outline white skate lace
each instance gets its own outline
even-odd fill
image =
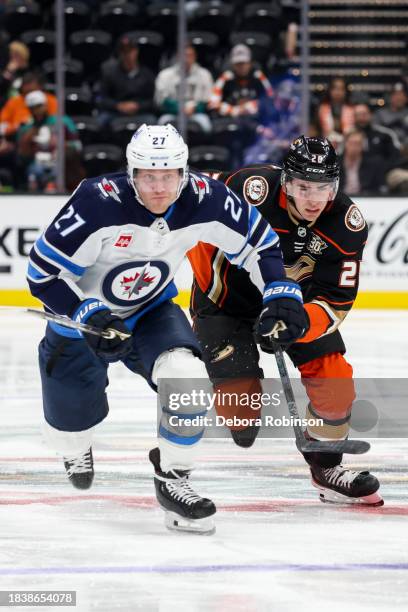
[[[169,492],[175,500],[178,500],[189,505],[201,500],[201,497],[196,494],[189,484],[186,478],[179,478],[172,480],[166,480],[166,487]]]
[[[354,480],[359,474],[359,472],[354,471],[343,468],[343,466],[336,466],[333,468],[329,468],[322,470],[329,484],[337,486],[343,486],[349,489]]]
[[[87,452],[73,459],[69,460],[65,459],[66,463],[68,463],[69,467],[67,470],[67,474],[69,477],[74,474],[85,473],[91,471],[92,467],[91,456],[89,450]]]

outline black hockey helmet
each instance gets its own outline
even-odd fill
[[[340,167],[336,153],[332,145],[326,138],[316,137],[308,137],[301,135],[293,141],[283,162],[283,169],[281,175],[281,181],[282,189],[297,209],[295,193],[291,184],[294,178],[313,183],[322,183],[330,185],[330,193],[327,204],[330,204],[336,196],[339,185],[339,181]]]
[[[339,176],[340,170],[338,159],[335,151],[332,145],[326,138],[316,137],[308,137],[301,135],[293,141],[285,158],[283,164],[283,169],[287,179],[296,178],[316,182],[332,182],[337,180]]]

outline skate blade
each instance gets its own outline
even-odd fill
[[[211,517],[200,519],[187,519],[175,513],[166,511],[165,514],[165,525],[169,530],[174,531],[190,533],[194,533],[200,535],[210,535],[214,534],[216,530],[214,522]]]
[[[376,507],[384,505],[384,501],[380,495],[376,492],[372,494],[362,497],[350,497],[323,487],[312,480],[312,485],[320,491],[319,496],[320,501],[331,504],[344,505],[365,506]]]

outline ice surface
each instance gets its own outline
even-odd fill
[[[23,316],[0,316],[1,437],[0,468],[0,590],[77,590],[77,610],[105,612],[140,610],[148,612],[196,611],[235,612],[303,611],[408,610],[408,444],[407,440],[373,440],[369,455],[347,458],[349,466],[368,467],[381,479],[385,507],[372,509],[339,508],[320,503],[310,483],[306,466],[290,439],[260,440],[249,450],[240,449],[229,440],[204,440],[200,465],[193,477],[195,489],[217,502],[217,533],[210,537],[168,532],[164,528],[162,515],[156,504],[147,452],[154,442],[156,409],[155,397],[146,384],[119,365],[110,368],[110,414],[97,433],[94,446],[96,477],[92,490],[77,493],[66,481],[63,465],[44,445],[40,431],[42,416],[36,345],[44,329],[42,323]],[[354,311],[341,328],[357,377],[408,377],[408,312]],[[277,376],[271,357],[263,357],[263,365],[268,375]]]

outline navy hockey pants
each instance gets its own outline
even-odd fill
[[[96,425],[107,416],[109,409],[106,393],[108,364],[94,354],[84,339],[74,339],[61,336],[47,326],[46,333],[39,346],[39,360],[42,383],[44,416],[47,422],[55,428],[64,431],[82,431]],[[182,309],[169,301],[148,312],[139,319],[133,331],[134,350],[122,361],[130,370],[143,376],[153,389],[157,390],[151,379],[152,370],[156,359],[167,350],[180,347],[189,348],[196,356],[201,356],[201,350],[198,342]]]

